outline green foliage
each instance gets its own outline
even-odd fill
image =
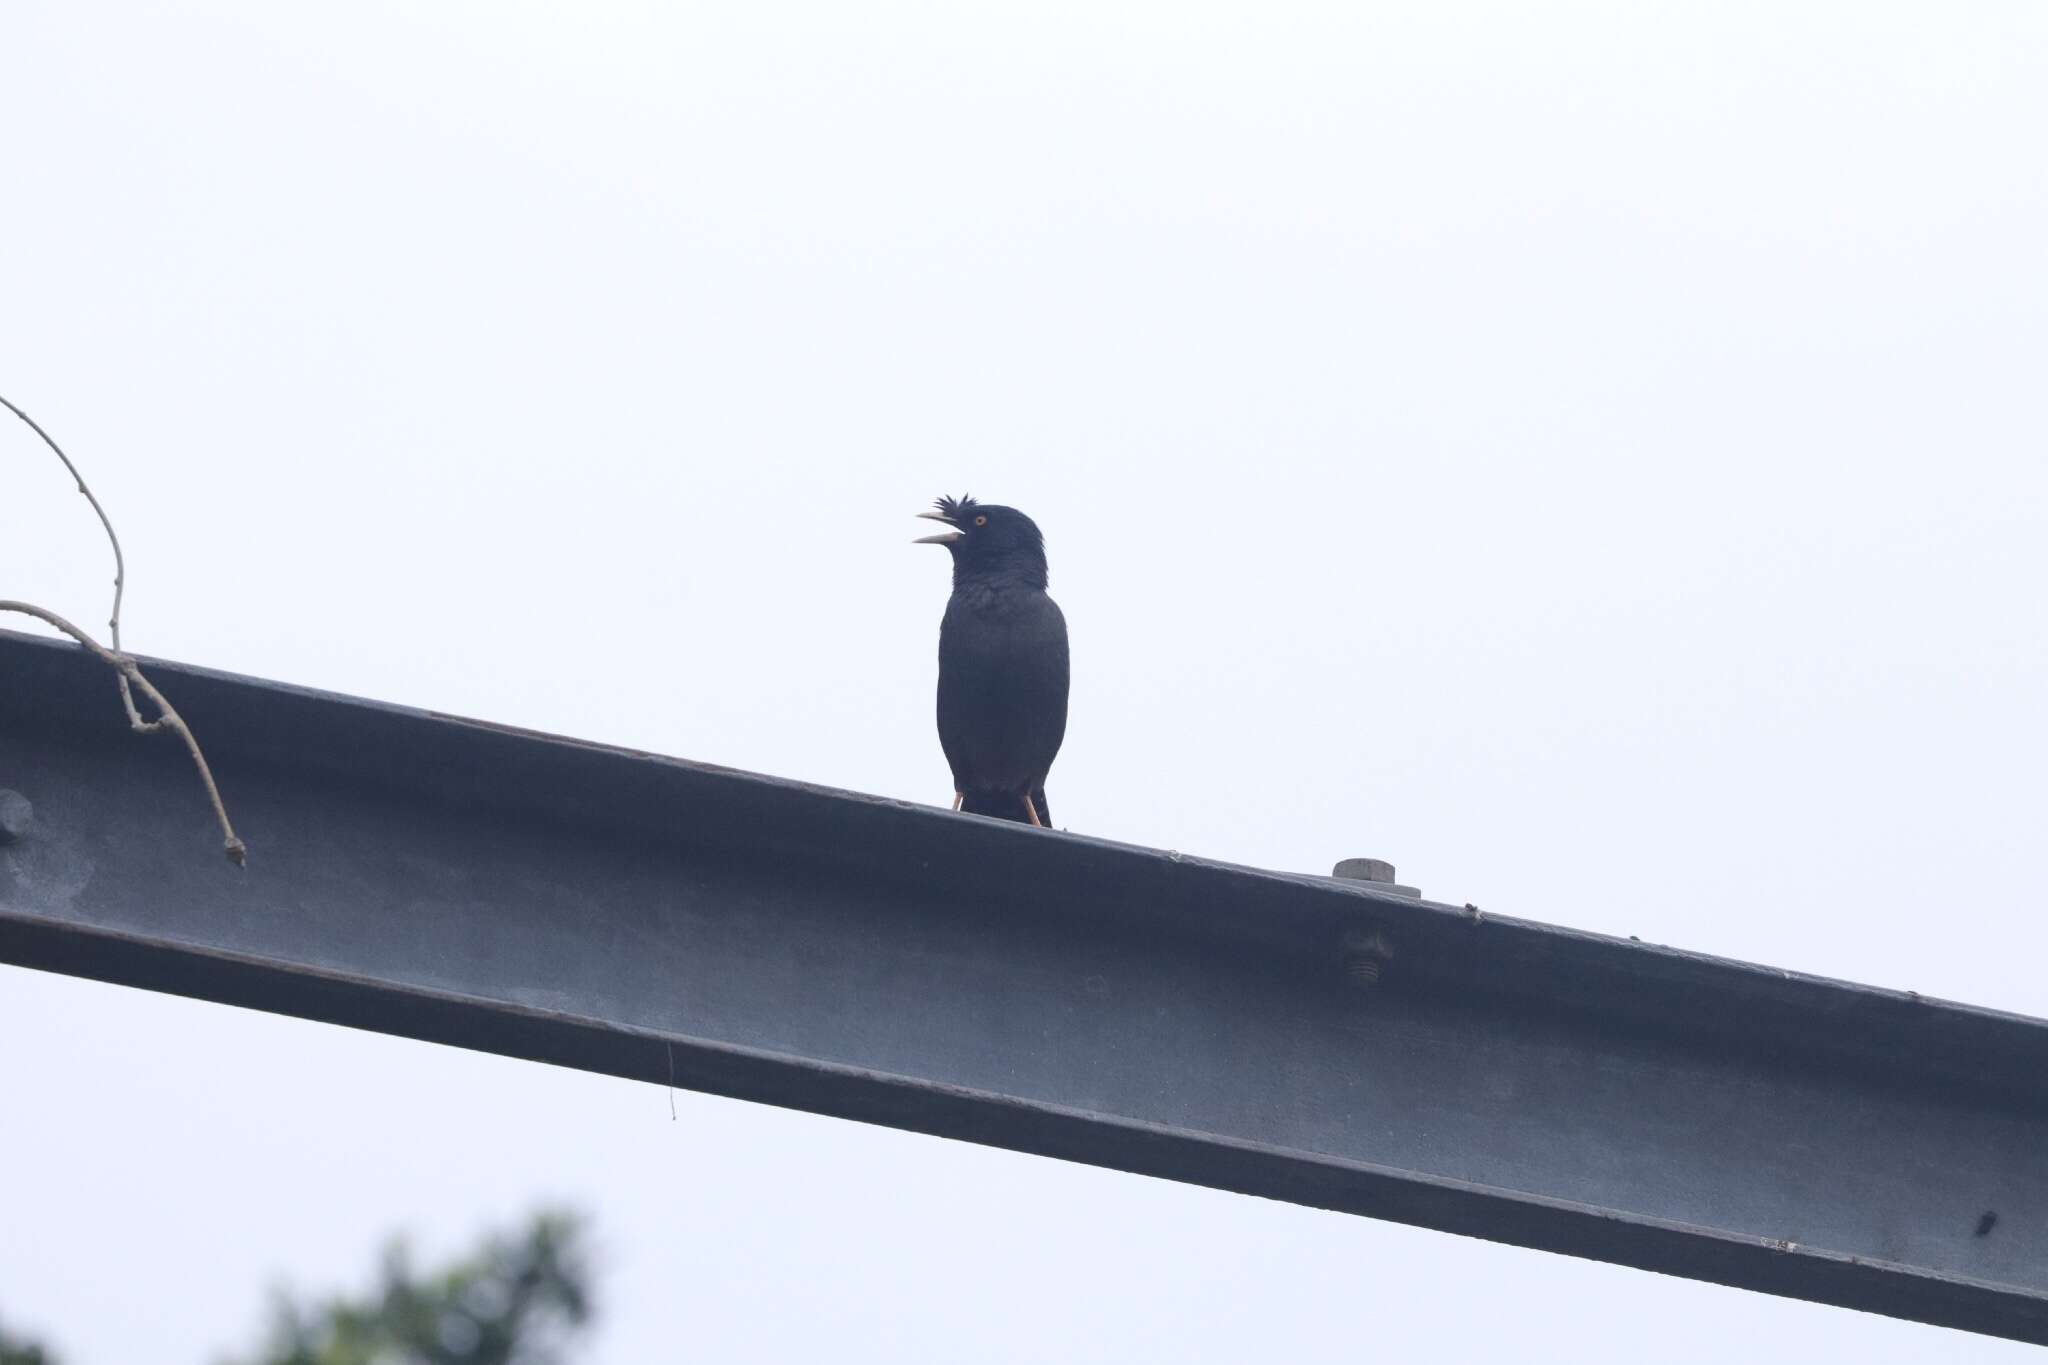
[[[59,1365],[58,1358],[41,1345],[14,1336],[0,1325],[0,1365]]]
[[[429,1275],[416,1275],[404,1244],[394,1244],[386,1253],[378,1289],[363,1299],[337,1298],[311,1307],[280,1295],[266,1347],[244,1365],[560,1365],[564,1350],[591,1318],[588,1263],[580,1224],[567,1214],[538,1216],[521,1236],[493,1236],[469,1259]]]

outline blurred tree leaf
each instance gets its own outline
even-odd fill
[[[59,1365],[58,1358],[41,1345],[12,1335],[0,1325],[0,1365]]]
[[[378,1289],[358,1301],[339,1297],[313,1306],[279,1294],[266,1346],[243,1365],[562,1365],[565,1350],[591,1319],[590,1273],[580,1221],[564,1213],[538,1215],[519,1237],[493,1236],[468,1259],[426,1276],[416,1272],[404,1244],[398,1242],[386,1251]]]

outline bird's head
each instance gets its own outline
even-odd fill
[[[941,522],[952,529],[920,539],[915,543],[945,545],[953,557],[955,583],[980,579],[1018,579],[1043,590],[1047,582],[1047,564],[1042,533],[1032,519],[1017,509],[1001,505],[980,503],[969,496],[958,499],[940,497],[933,511],[917,514],[925,519]]]

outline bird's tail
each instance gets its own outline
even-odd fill
[[[1022,798],[1014,792],[970,791],[963,794],[962,811],[1022,823],[1030,823]],[[1033,792],[1032,799],[1041,822],[1050,828],[1051,822],[1044,788],[1040,787]]]

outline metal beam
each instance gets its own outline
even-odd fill
[[[0,961],[819,1112],[2048,1344],[2048,1023],[1386,895],[1357,883],[1257,871],[167,664],[148,666],[203,739],[253,856],[245,871],[228,864],[180,748],[128,734],[106,669],[71,646],[0,633],[0,782],[34,807],[0,849]]]

